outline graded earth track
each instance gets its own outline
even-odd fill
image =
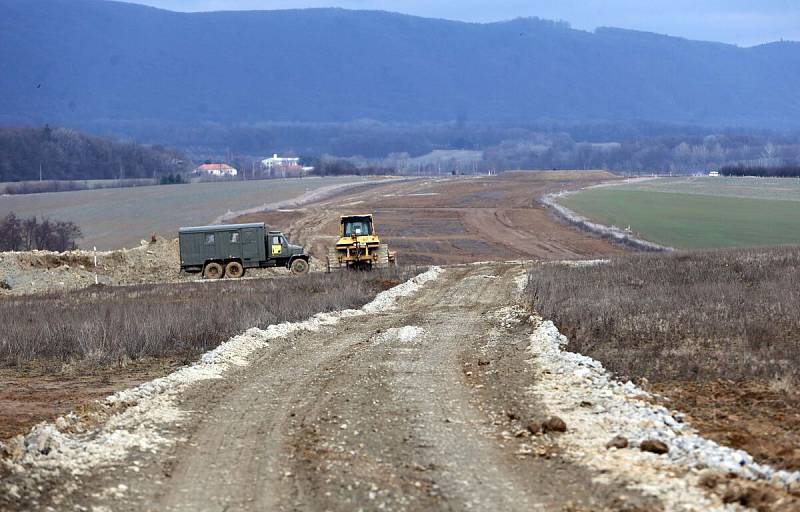
[[[235,219],[240,222],[265,222],[271,226],[279,226],[290,239],[304,245],[316,259],[311,264],[321,270],[329,246],[336,238],[339,216],[365,212],[374,213],[379,233],[398,254],[401,264],[436,265],[458,264],[481,261],[589,259],[624,253],[624,249],[600,238],[574,228],[556,218],[539,200],[543,195],[616,180],[616,176],[603,172],[591,171],[539,172],[506,172],[496,176],[424,178],[408,182],[390,183],[308,204],[301,208],[276,210],[245,215]]]
[[[591,471],[559,457],[557,447],[542,437],[543,448],[552,452],[538,457],[525,449],[531,440],[511,435],[526,418],[543,418],[546,412],[525,389],[535,376],[526,354],[530,330],[522,325],[502,323],[497,312],[516,304],[522,265],[484,264],[449,268],[411,297],[400,299],[397,309],[343,319],[337,325],[276,340],[258,354],[250,365],[228,373],[224,379],[204,381],[189,388],[179,406],[188,416],[166,428],[175,445],[156,453],[137,453],[123,465],[96,472],[60,505],[99,507],[94,510],[356,510],[360,509],[413,510],[577,510],[659,510],[661,504],[615,483],[600,483]]]

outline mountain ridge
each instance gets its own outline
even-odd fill
[[[9,49],[0,55],[0,123],[49,123],[82,126],[95,121],[261,122],[266,121],[343,122],[359,119],[405,122],[441,121],[459,119],[508,122],[537,120],[644,121],[783,129],[800,126],[800,43],[777,42],[747,48],[603,26],[592,32],[572,29],[566,23],[530,18],[488,23],[470,23],[420,17],[384,11],[355,11],[333,8],[181,13],[136,4],[96,0],[0,0],[0,46]]]

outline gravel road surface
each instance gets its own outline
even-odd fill
[[[628,433],[637,447],[635,430],[641,427],[646,404],[627,397],[629,385],[610,384],[595,362],[576,354],[559,356],[559,334],[526,308],[520,296],[525,274],[524,264],[488,262],[431,270],[389,301],[379,298],[359,311],[320,317],[310,323],[278,325],[272,333],[255,329],[238,338],[224,368],[198,367],[187,382],[109,419],[102,436],[89,433],[85,447],[73,444],[68,465],[53,459],[60,449],[46,436],[29,438],[36,446],[55,446],[43,455],[46,467],[67,466],[70,472],[42,482],[35,493],[28,484],[38,465],[34,456],[29,470],[13,473],[19,480],[10,510],[172,511],[459,510],[624,510],[740,510],[702,485],[699,470],[675,464],[670,458],[633,449],[608,450],[604,444],[617,432]],[[127,452],[79,467],[83,449],[102,454],[102,448],[91,439],[124,440]],[[545,432],[541,425],[555,425],[553,413],[566,420],[566,432]],[[642,413],[623,412],[637,406]]]

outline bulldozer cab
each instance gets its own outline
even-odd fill
[[[373,222],[372,215],[360,215],[358,216],[345,216],[341,218],[341,223],[340,236],[345,237],[352,237],[369,236],[373,235]]]
[[[376,231],[372,214],[342,216],[340,222],[339,238],[334,246],[329,249],[328,258],[328,267],[329,271],[339,268],[361,269],[386,268],[396,263],[395,254],[389,251],[388,245],[381,241]]]

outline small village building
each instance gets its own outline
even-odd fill
[[[222,177],[234,177],[238,175],[238,170],[224,163],[211,163],[205,164],[199,166],[194,169],[193,173],[199,175],[204,175]]]
[[[262,166],[269,176],[276,177],[298,177],[303,176],[315,169],[312,167],[305,167],[300,164],[300,158],[294,157],[280,157],[274,153],[273,156],[262,160]]]
[[[300,168],[299,158],[293,157],[280,157],[275,153],[271,158],[268,158],[261,161],[265,169],[270,170],[280,168],[287,169]]]

